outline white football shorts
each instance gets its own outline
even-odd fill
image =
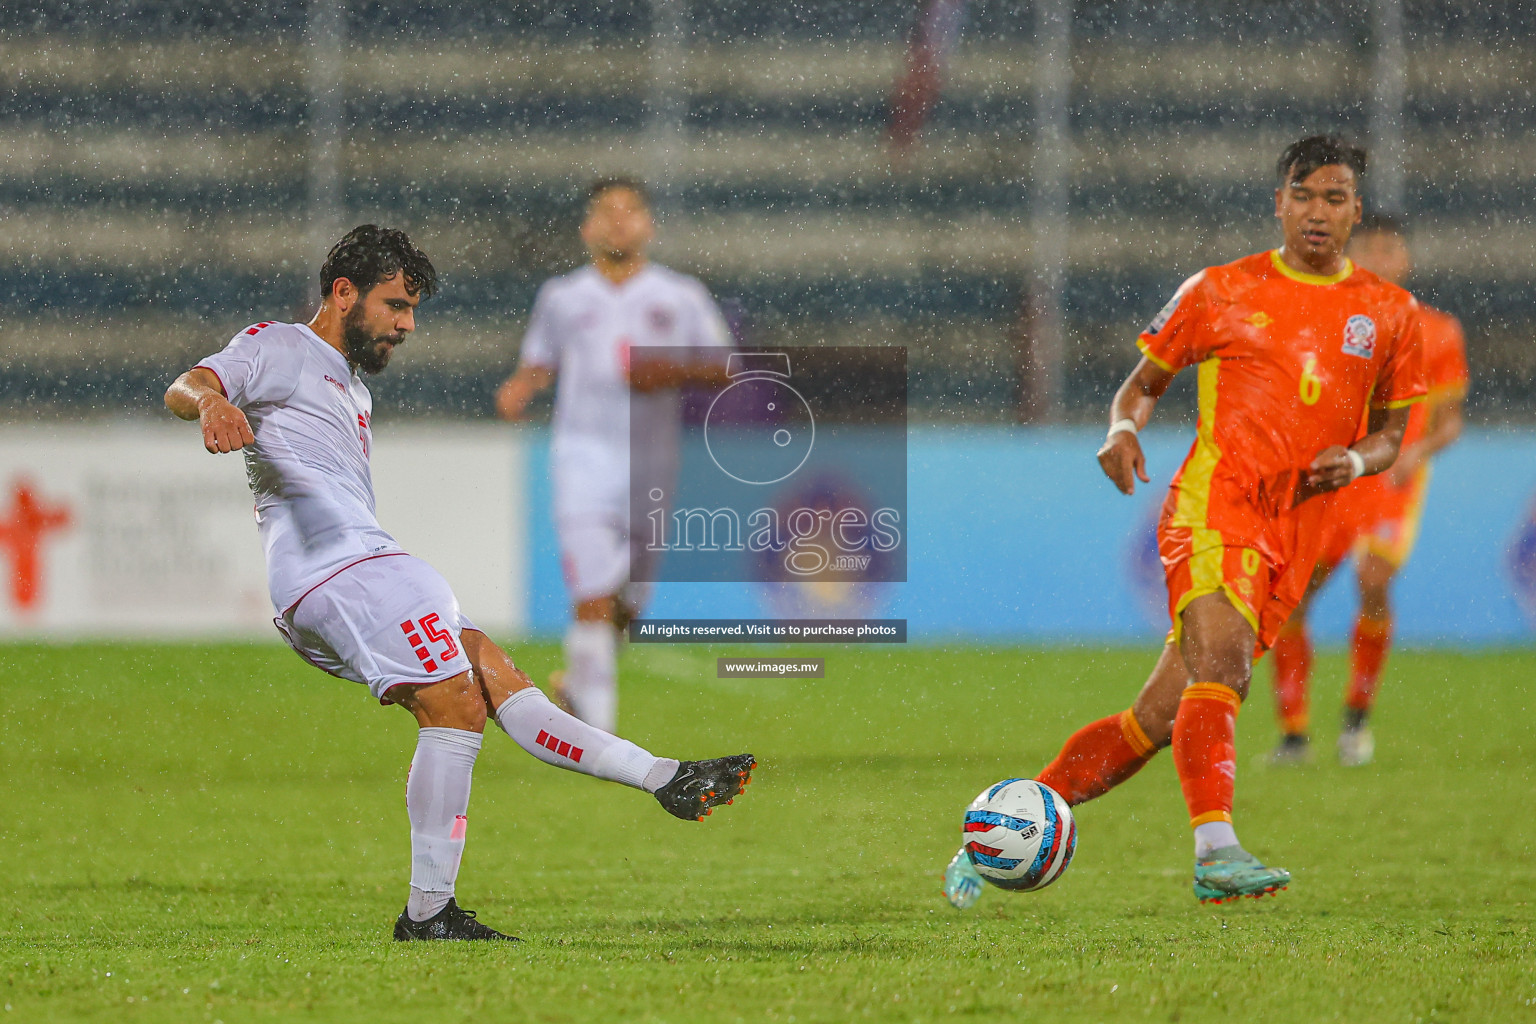
[[[634,611],[640,611],[650,594],[651,584],[631,582],[633,566],[647,565],[652,557],[638,542],[634,543],[628,530],[620,524],[596,519],[563,519],[556,524],[563,576],[573,602],[578,603],[598,597],[617,595]]]
[[[273,620],[289,644],[307,662],[333,675],[366,685],[382,703],[392,703],[385,696],[393,686],[433,684],[470,670],[471,666],[460,641],[461,630],[475,627],[463,616],[448,582],[427,563],[406,553],[373,557],[347,567],[311,589],[285,615]]]

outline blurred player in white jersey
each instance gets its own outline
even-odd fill
[[[519,421],[534,396],[558,380],[553,425],[552,466],[555,518],[564,573],[574,609],[565,640],[566,667],[556,692],[579,719],[611,731],[617,719],[617,642],[620,629],[642,608],[648,588],[632,581],[646,549],[631,533],[629,475],[650,481],[675,475],[680,427],[679,383],[724,383],[723,361],[703,360],[691,365],[674,360],[631,359],[632,348],[655,346],[719,349],[732,343],[723,319],[702,283],[649,261],[646,254],[655,232],[645,187],[629,178],[600,179],[590,187],[581,235],[592,259],[587,266],[544,283],[535,300],[516,371],[496,396],[499,416]],[[648,462],[631,466],[631,452]]]
[[[338,677],[364,684],[383,704],[399,704],[414,715],[420,728],[406,789],[412,856],[410,900],[394,926],[395,940],[506,940],[458,907],[452,895],[466,836],[471,776],[489,711],[516,744],[546,763],[647,790],[678,818],[698,820],[741,790],[754,763],[749,754],[694,763],[662,758],[558,710],[463,612],[447,582],[424,562],[404,552],[376,520],[369,465],[372,401],[359,373],[378,373],[414,327],[415,308],[435,289],[436,274],[430,262],[402,232],[365,225],[351,231],[331,251],[321,271],[321,308],[307,325],[263,321],[241,331],[225,348],[180,376],[166,392],[166,406],[181,419],[200,421],[205,449],[214,454],[243,449],[267,563],[269,588],[279,631],[303,660]]]

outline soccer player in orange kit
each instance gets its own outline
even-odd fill
[[[1269,647],[1302,596],[1321,553],[1330,494],[1360,476],[1384,472],[1397,460],[1410,404],[1423,396],[1417,303],[1406,291],[1354,266],[1343,254],[1351,232],[1363,215],[1359,189],[1367,154],[1334,136],[1312,136],[1288,146],[1279,160],[1274,212],[1283,230],[1283,247],[1202,271],[1186,281],[1138,339],[1143,357],[1112,401],[1109,433],[1097,456],[1105,474],[1127,495],[1149,478],[1137,436],[1179,370],[1198,366],[1199,416],[1195,443],[1170,488],[1159,525],[1159,547],[1167,581],[1172,629],[1159,661],[1131,708],[1083,727],[1036,778],[1075,805],[1100,795],[1134,775],[1160,748],[1171,745],[1195,837],[1194,893],[1203,903],[1264,895],[1288,886],[1289,872],[1263,864],[1241,846],[1233,825],[1236,713],[1249,688],[1254,656]],[[981,883],[963,848],[945,872],[945,893],[957,908],[974,902]]]
[[[1271,755],[1272,763],[1296,763],[1309,757],[1308,696],[1312,651],[1305,623],[1311,597],[1344,559],[1353,553],[1361,603],[1350,646],[1352,666],[1338,748],[1339,761],[1348,767],[1370,763],[1375,743],[1368,723],[1393,630],[1388,587],[1413,550],[1429,476],[1429,459],[1458,439],[1462,425],[1461,407],[1469,379],[1462,329],[1455,316],[1421,305],[1422,363],[1429,397],[1412,408],[1399,457],[1389,471],[1352,484],[1333,498],[1332,535],[1305,597],[1278,636],[1273,649],[1274,689],[1283,739]],[[1401,227],[1392,218],[1369,217],[1354,235],[1348,250],[1359,265],[1398,285],[1406,281],[1413,264]]]

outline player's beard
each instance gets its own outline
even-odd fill
[[[347,313],[343,321],[343,342],[347,361],[365,373],[375,374],[387,367],[393,348],[382,343],[387,341],[396,346],[404,341],[403,333],[373,335],[361,322],[361,308],[360,304]]]

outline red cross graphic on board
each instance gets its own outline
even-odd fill
[[[50,533],[67,528],[72,521],[68,507],[50,504],[41,499],[29,481],[23,478],[12,482],[9,508],[0,512],[0,550],[9,560],[11,572],[9,590],[12,602],[21,611],[31,611],[40,603],[42,578],[42,544]]]

